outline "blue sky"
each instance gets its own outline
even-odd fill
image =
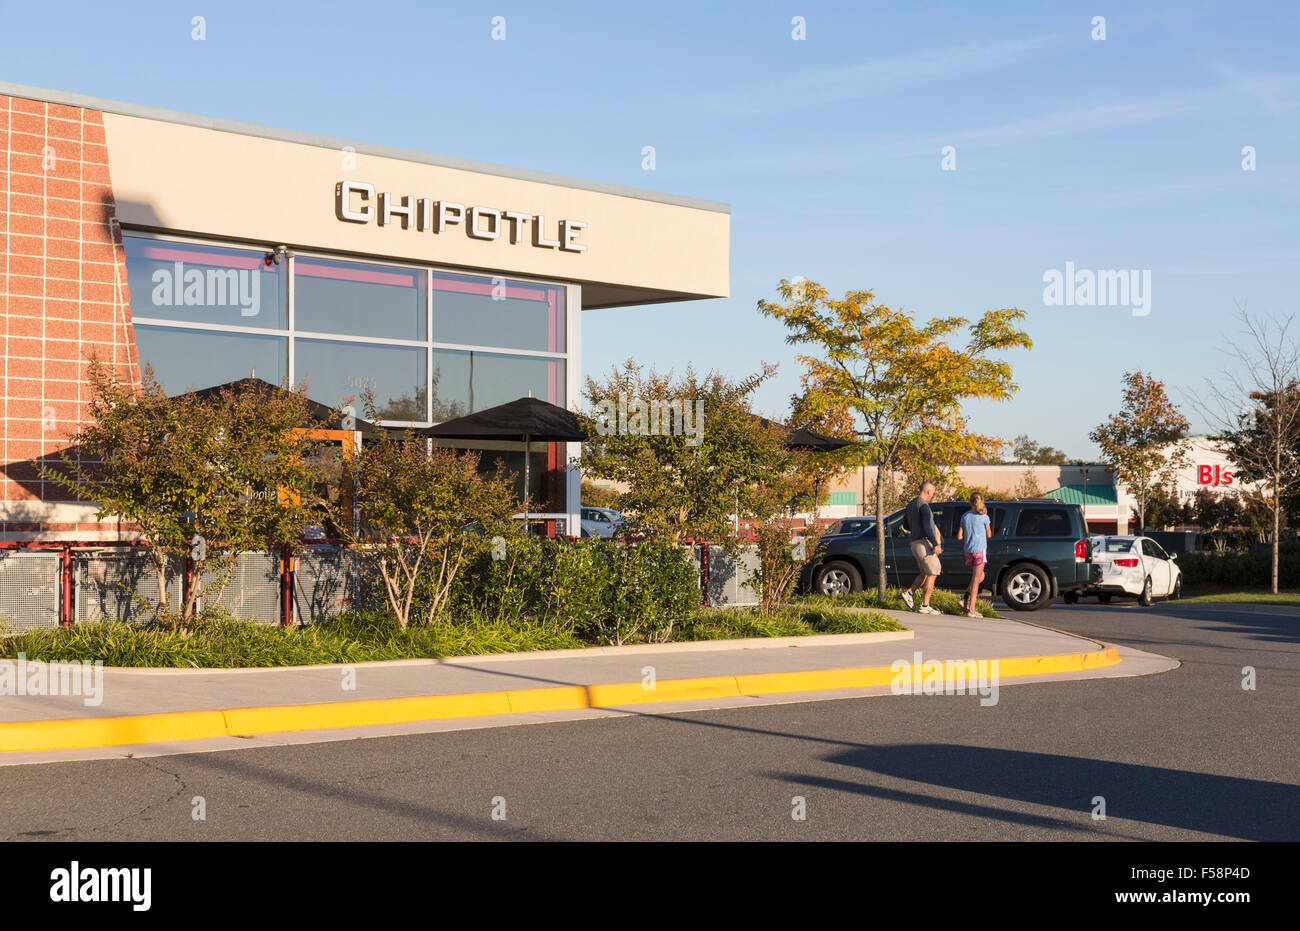
[[[1140,367],[1165,380],[1182,403],[1227,363],[1220,350],[1237,301],[1262,314],[1294,313],[1300,269],[1300,63],[1296,59],[1297,6],[1285,2],[812,3],[503,4],[375,3],[0,4],[6,39],[0,74],[6,80],[220,117],[724,201],[732,205],[732,296],[724,300],[592,312],[584,316],[584,364],[590,373],[633,355],[660,368],[716,368],[738,377],[777,361],[781,374],[758,397],[766,413],[782,413],[800,373],[780,326],[754,311],[782,276],[806,275],[836,292],[859,287],[923,315],[977,315],[987,307],[1022,306],[1036,347],[1012,356],[1021,390],[1013,402],[971,408],[973,427],[1009,438],[1023,432],[1077,456],[1093,453],[1087,431],[1118,405],[1121,372]],[[1151,313],[1138,318],[1125,308],[1044,306],[1043,274],[1068,262],[1080,269],[1151,269]],[[192,15],[207,18],[207,41],[190,40]],[[492,42],[490,19],[506,16],[507,41]],[[956,148],[956,171],[940,170],[943,146]],[[1241,150],[1255,147],[1257,170],[1243,172]],[[645,145],[656,148],[656,171],[641,170]],[[1093,17],[1106,17],[1106,40],[1091,38]],[[791,39],[793,16],[805,18],[806,40]]]

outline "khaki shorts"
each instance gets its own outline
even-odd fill
[[[923,540],[911,541],[911,551],[916,561],[920,574],[930,576],[938,576],[942,570],[939,556],[935,554],[934,547],[927,541]]]

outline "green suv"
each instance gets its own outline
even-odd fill
[[[988,542],[985,584],[1014,610],[1031,611],[1046,607],[1060,594],[1077,592],[1099,579],[1100,571],[1091,562],[1092,547],[1080,507],[1047,498],[986,501],[993,532]],[[877,577],[877,535],[873,520],[868,527],[857,527],[853,532],[824,535],[800,579],[800,590],[829,595],[860,591]],[[938,588],[961,590],[969,586],[972,570],[965,565],[963,543],[955,538],[960,519],[970,508],[966,500],[929,503],[943,542]],[[906,588],[917,576],[904,509],[885,517],[886,573],[888,584]]]

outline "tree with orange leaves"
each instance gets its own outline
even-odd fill
[[[1032,340],[1018,327],[1026,313],[1016,308],[987,310],[975,323],[955,315],[918,323],[911,312],[892,309],[877,301],[872,291],[851,290],[838,300],[812,280],[781,280],[777,289],[783,303],[758,301],[759,312],[782,321],[788,327],[787,343],[815,347],[819,354],[797,355],[806,372],[804,408],[811,417],[830,411],[846,412],[862,429],[858,462],[876,465],[878,477],[896,471],[905,463],[918,474],[943,478],[959,463],[1001,446],[1000,440],[970,432],[961,405],[970,400],[1008,400],[1017,390],[1010,363],[994,356],[1012,348],[1031,348]],[[878,546],[878,592],[883,599],[886,589],[883,485],[876,481],[876,531]],[[964,347],[952,342],[963,330],[968,335]]]

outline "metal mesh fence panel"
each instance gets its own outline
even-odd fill
[[[59,627],[60,586],[59,581],[60,555],[52,553],[26,552],[0,553],[0,630],[18,631]]]
[[[278,554],[263,552],[246,552],[240,554],[223,587],[216,587],[219,574],[210,570],[204,571],[196,582],[202,586],[204,608],[222,607],[237,619],[278,625],[280,618],[280,562]]]
[[[136,549],[125,551],[104,550],[78,551],[73,553],[74,623],[139,622],[150,618],[159,599],[156,572],[147,552]],[[313,623],[351,610],[384,609],[383,587],[372,565],[355,551],[331,546],[312,546],[302,551],[296,563],[293,595],[295,620],[299,623]],[[59,554],[37,552],[0,553],[0,627],[18,630],[59,626]],[[197,581],[204,589],[204,607],[221,607],[238,619],[273,624],[280,620],[280,562],[278,553],[250,552],[241,554],[223,588],[215,588],[216,573],[205,570]],[[709,547],[709,603],[715,606],[757,604],[757,592],[748,585],[757,568],[757,546],[745,545],[732,557],[718,547]],[[180,611],[184,568],[178,559],[169,566],[166,579],[171,610]],[[699,547],[692,547],[691,562],[699,570]]]
[[[125,552],[99,551],[73,553],[75,623],[93,623],[111,621],[134,622],[149,620],[153,608],[159,604],[159,586],[155,568],[148,554],[137,549]],[[177,565],[169,565],[165,577],[169,605],[174,611],[180,608],[182,575]]]
[[[753,544],[743,544],[735,555],[728,555],[721,546],[709,546],[708,604],[712,606],[750,606],[759,604],[757,592],[749,583],[754,579],[758,568],[758,547]],[[700,547],[692,547],[691,562],[696,571],[700,572]]]
[[[309,547],[300,554],[294,573],[294,608],[296,620],[300,623],[314,623],[350,610],[356,602],[359,566],[359,560],[355,553],[338,547]]]

